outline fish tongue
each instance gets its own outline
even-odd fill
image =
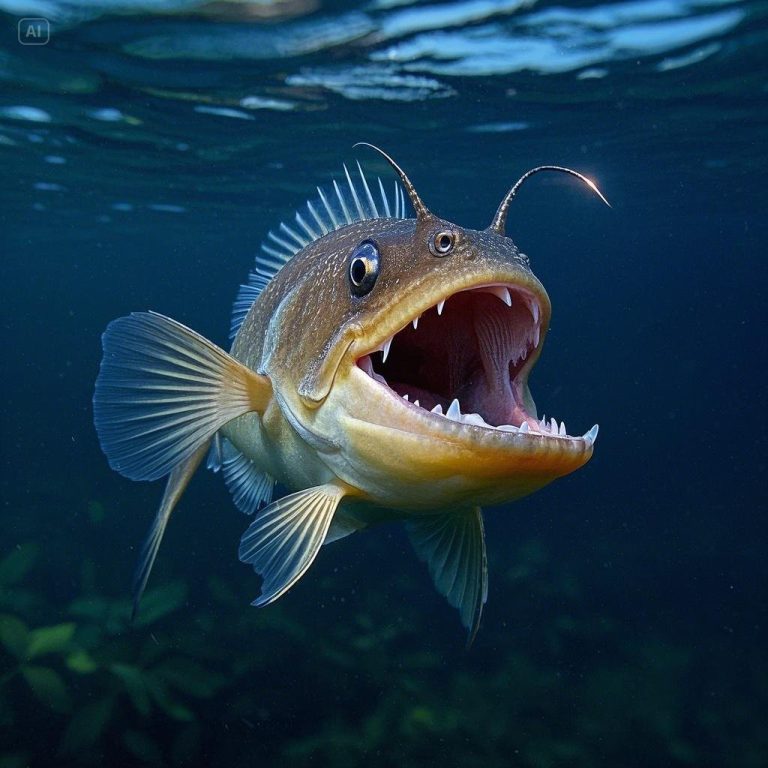
[[[510,319],[495,311],[481,311],[476,314],[474,323],[479,345],[480,356],[485,378],[485,387],[476,381],[474,400],[479,397],[483,402],[474,403],[481,408],[478,412],[486,412],[490,414],[489,409],[498,410],[500,404],[514,402],[510,379],[509,368],[510,361],[519,357],[517,353],[519,348]],[[499,421],[495,423],[511,423]]]
[[[516,364],[525,358],[528,351],[530,325],[522,319],[514,304],[511,309],[499,304],[478,306],[474,316],[474,327],[478,342],[482,371],[474,383],[470,405],[474,411],[482,414],[488,422],[495,425],[508,424],[519,426],[524,420],[534,425],[536,420],[530,420],[521,404],[517,402],[510,378],[510,364]]]

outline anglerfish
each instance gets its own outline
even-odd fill
[[[604,200],[594,183],[572,169],[544,165],[530,170],[507,192],[486,230],[467,229],[437,216],[427,208],[402,168],[376,146],[398,176],[391,194],[380,181],[371,188],[358,162],[359,178],[347,172],[296,214],[294,223],[270,232],[234,305],[229,353],[172,318],[152,312],[134,313],[111,322],[102,336],[103,355],[94,393],[94,424],[110,466],[133,481],[167,478],[165,492],[141,555],[134,583],[135,612],[171,514],[194,472],[207,456],[208,467],[221,472],[238,508],[255,518],[240,541],[239,557],[264,578],[255,605],[268,605],[290,589],[312,564],[322,546],[388,520],[404,521],[416,554],[425,561],[437,589],[458,611],[471,639],[476,633],[487,596],[488,575],[482,508],[516,500],[583,466],[592,456],[598,425],[579,435],[569,434],[563,421],[540,419],[527,382],[549,329],[552,303],[526,257],[505,233],[507,211],[521,184],[533,174],[547,169],[576,176]]]

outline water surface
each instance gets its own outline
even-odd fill
[[[6,364],[2,384],[2,563],[0,567],[0,765],[177,765],[760,766],[768,764],[766,626],[766,178],[768,7],[763,1],[655,0],[648,2],[313,2],[33,2],[0,0],[0,264],[0,314]],[[486,514],[491,592],[479,635],[470,653],[453,610],[437,595],[398,525],[372,530],[325,549],[307,577],[277,605],[257,611],[258,577],[236,560],[237,541],[248,522],[235,510],[219,477],[200,472],[170,526],[139,626],[127,627],[127,600],[134,559],[162,490],[158,484],[132,484],[109,470],[92,428],[90,403],[104,326],[133,310],[160,310],[225,345],[232,301],[265,234],[350,162],[391,180],[388,169],[356,141],[376,143],[397,157],[432,210],[464,226],[485,227],[506,190],[526,169],[543,162],[569,165],[596,179],[614,207],[609,210],[566,178],[537,176],[514,202],[507,228],[551,294],[553,326],[531,384],[540,410],[563,417],[574,432],[601,423],[595,456],[587,467],[521,502]],[[40,16],[51,22],[47,45],[20,45],[18,19]]]

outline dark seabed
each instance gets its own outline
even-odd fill
[[[251,2],[0,0],[0,306],[3,333],[0,597],[0,768],[58,765],[249,766],[768,766],[766,361],[768,110],[768,3],[719,0],[411,3],[407,0]],[[103,329],[111,319],[135,310],[157,309],[226,346],[231,303],[265,234],[355,159],[391,183],[391,170],[356,141],[374,142],[395,155],[434,212],[468,227],[485,228],[505,191],[526,169],[543,162],[569,165],[595,178],[613,206],[610,210],[569,178],[545,174],[528,183],[511,209],[507,231],[527,254],[554,302],[552,329],[531,382],[540,411],[556,414],[578,433],[600,423],[595,455],[586,467],[524,500],[486,513],[491,591],[479,635],[469,652],[456,614],[436,592],[398,524],[383,526],[326,547],[302,583],[272,607],[253,609],[260,578],[237,560],[237,542],[247,526],[218,476],[200,470],[173,518],[136,625],[128,625],[131,574],[163,486],[129,482],[110,470],[97,442],[90,409]],[[18,44],[19,17],[48,17],[48,45]]]

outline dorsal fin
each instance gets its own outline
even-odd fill
[[[340,183],[334,179],[329,189],[317,188],[318,198],[309,201],[295,215],[295,224],[281,223],[276,231],[270,231],[255,259],[255,266],[249,275],[247,284],[241,285],[233,307],[230,334],[230,340],[235,337],[253,303],[261,292],[282,267],[297,253],[312,242],[353,222],[378,218],[405,218],[405,197],[399,182],[395,181],[392,195],[388,197],[381,179],[377,178],[378,195],[374,194],[359,163],[357,163],[358,177],[350,174],[347,167],[343,166],[345,179]]]

